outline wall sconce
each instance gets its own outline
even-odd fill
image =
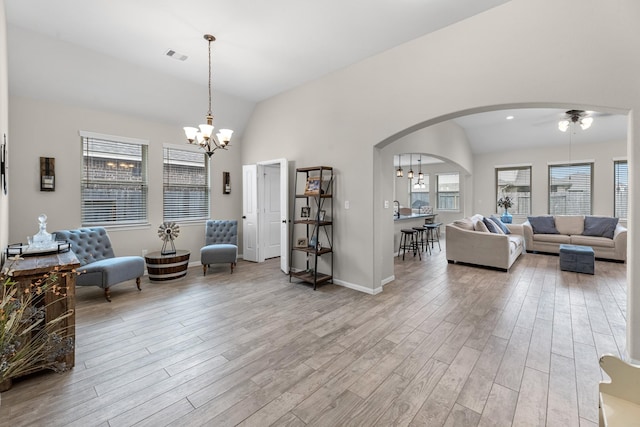
[[[40,191],[55,191],[55,159],[46,157],[40,157]]]
[[[230,177],[230,173],[228,172],[223,172],[223,194],[230,194],[231,192]]]

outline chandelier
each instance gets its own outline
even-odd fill
[[[233,130],[227,129],[220,129],[215,138],[213,134],[214,126],[213,127],[212,100],[211,69],[211,43],[216,40],[214,36],[205,33],[204,39],[208,41],[209,66],[208,69],[208,111],[206,117],[206,124],[200,124],[199,128],[191,127],[184,127],[185,134],[187,139],[190,144],[197,144],[203,149],[210,158],[217,149],[226,149],[229,145]]]
[[[585,111],[581,110],[570,110],[566,112],[567,118],[559,121],[558,126],[559,130],[563,132],[567,131],[571,123],[578,124],[580,125],[581,129],[585,130],[590,127],[593,121],[593,117],[587,117]]]

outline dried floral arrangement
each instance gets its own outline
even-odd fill
[[[9,388],[11,384],[11,379],[44,369],[48,369],[58,372],[64,372],[70,368],[63,362],[64,356],[74,351],[74,339],[60,322],[73,314],[73,310],[69,311],[45,322],[46,311],[48,306],[55,303],[66,296],[66,288],[58,286],[58,275],[78,274],[74,271],[69,273],[59,273],[57,268],[25,289],[19,289],[12,277],[14,271],[12,267],[15,262],[21,259],[18,255],[10,258],[0,273],[1,294],[0,307],[0,387]],[[45,303],[45,295],[48,291],[54,295],[53,302]]]

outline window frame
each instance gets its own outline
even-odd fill
[[[527,206],[528,210],[525,212],[520,209],[520,204],[519,202],[520,198],[518,198],[518,202],[514,205],[517,207],[514,211],[514,208],[509,208],[509,213],[513,214],[526,215],[530,215],[532,211],[532,172],[533,170],[531,165],[523,165],[519,166],[495,166],[495,176],[496,202],[495,207],[498,208],[497,202],[502,196],[501,191],[499,187],[499,176],[500,172],[506,171],[521,170],[528,170],[529,174],[529,181],[528,185],[529,189],[528,193],[529,193]]]
[[[162,164],[163,188],[162,192],[163,196],[163,221],[178,222],[198,222],[210,218],[211,210],[211,172],[210,168],[211,163],[209,158],[202,150],[189,147],[166,144],[163,147]],[[171,151],[187,153],[193,154],[198,156],[202,156],[203,162],[204,180],[203,184],[184,183],[184,184],[177,183],[169,184],[168,179],[166,167],[169,160],[166,153]],[[179,188],[194,188],[194,186],[198,186],[204,190],[203,194],[205,194],[204,203],[198,207],[196,212],[200,212],[200,215],[186,216],[167,216],[167,191],[168,185]]]
[[[133,226],[148,226],[148,140],[83,131],[79,131],[81,152],[81,175],[80,179],[81,223],[83,227],[98,226],[110,227]],[[91,171],[99,171],[96,167],[91,167],[87,162],[87,158],[101,158],[106,159],[118,159],[139,163],[139,168],[134,166],[130,175],[134,176],[139,175],[140,180],[107,179],[100,179],[95,172],[93,177],[89,177]],[[138,196],[134,190],[134,199],[138,199],[138,205],[130,205],[131,197],[127,194],[119,200],[103,199],[97,196],[88,199],[87,195],[91,186],[102,187],[102,191],[126,191],[127,187],[136,187],[140,190]],[[117,152],[117,145],[124,149],[125,145],[135,146],[140,152],[140,156]],[[94,149],[90,149],[91,143],[104,145],[112,144],[112,152],[97,150],[98,145],[94,145]],[[105,217],[95,219],[91,216],[107,215],[107,209],[112,210],[110,214],[115,220],[105,220]],[[131,217],[132,206],[139,208],[139,214]],[[101,205],[104,212],[95,212],[92,208]],[[115,176],[120,177],[127,175],[119,172],[116,165]],[[104,156],[113,153],[112,157]],[[103,152],[103,156],[98,155]],[[106,170],[103,175],[107,175]]]
[[[413,205],[416,200],[414,200],[414,193],[416,194],[427,195],[427,201],[426,199],[427,204],[422,206],[427,206],[431,207],[430,192],[430,177],[428,173],[423,173],[423,181],[425,185],[425,189],[415,189],[414,185],[418,182],[419,178],[417,172],[414,177],[414,178],[410,179],[409,190],[409,206],[413,209]],[[424,197],[420,197],[421,201]]]
[[[436,181],[435,185],[436,189],[436,206],[439,211],[454,212],[460,212],[460,200],[461,196],[460,185],[460,172],[443,172],[441,173],[435,173]],[[445,175],[453,175],[457,176],[458,180],[458,190],[454,192],[455,191],[444,192],[440,191],[440,177]],[[440,193],[457,194],[456,205],[454,208],[444,208],[441,206]]]
[[[592,215],[593,209],[593,193],[594,171],[594,161],[581,161],[583,162],[561,163],[548,165],[548,213],[551,215]],[[584,166],[589,166],[589,211],[587,212],[567,213],[565,208],[564,212],[556,212],[552,211],[552,193],[551,189],[552,185],[552,169],[557,168],[574,168],[581,167]]]
[[[629,192],[628,190],[629,186],[628,173],[628,160],[624,159],[625,160],[614,160],[613,192],[614,196],[614,203],[613,210],[614,216],[623,219],[627,219],[628,213],[628,196]],[[625,215],[619,215],[618,208],[617,203],[618,205],[619,189],[619,177],[618,166],[620,165],[624,165],[625,174],[626,180],[626,199],[624,209]]]

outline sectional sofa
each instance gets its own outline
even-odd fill
[[[458,262],[496,268],[507,272],[524,250],[524,240],[522,224],[502,224],[497,217],[486,218],[478,214],[471,217],[458,220],[446,225],[445,235],[446,245],[446,254],[449,264]],[[493,226],[499,224],[498,228]]]
[[[627,229],[618,223],[618,218],[576,215],[556,215],[554,216],[531,216],[522,225],[525,241],[526,251],[531,252],[559,253],[559,245],[566,244],[589,246],[593,248],[596,258],[606,259],[625,262],[627,250]]]

